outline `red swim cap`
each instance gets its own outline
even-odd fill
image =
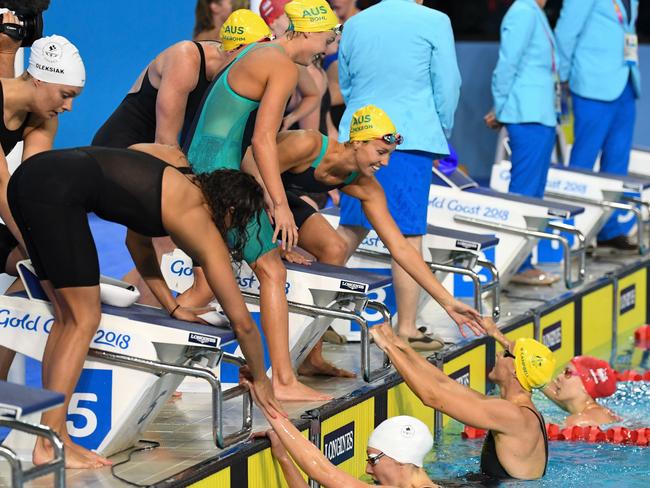
[[[585,389],[592,398],[608,397],[616,391],[616,379],[615,372],[606,361],[588,356],[576,356],[570,362],[576,370],[578,375],[581,379]]]
[[[278,18],[285,13],[284,10],[284,5],[287,4],[291,0],[263,0],[260,4],[259,11],[260,9],[260,15],[263,19],[269,26]]]

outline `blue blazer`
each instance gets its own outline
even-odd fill
[[[630,19],[621,0],[565,0],[555,32],[560,54],[560,76],[563,81],[569,80],[571,90],[582,97],[604,101],[612,101],[620,96],[631,76],[636,96],[641,95],[641,83],[638,65],[630,67],[624,62],[624,33],[634,33],[639,4],[638,0],[630,0],[632,15]],[[618,17],[615,2],[623,16],[623,26]]]
[[[352,114],[365,104],[374,104],[386,112],[405,139],[399,150],[418,150],[443,155],[449,155],[447,139],[451,132],[460,93],[461,78],[457,63],[453,33],[449,18],[441,12],[416,4],[414,0],[385,0],[359,13],[346,22],[339,49],[339,81],[346,108],[339,127],[339,141],[349,140],[349,128]]]
[[[492,77],[492,91],[497,120],[503,123],[537,123],[552,127],[556,126],[557,118],[555,107],[555,83],[554,64],[557,71],[559,60],[552,30],[544,12],[537,4],[535,0],[517,0],[510,8],[502,21],[501,30],[501,38],[498,61]]]

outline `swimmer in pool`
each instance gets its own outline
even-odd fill
[[[570,413],[565,422],[567,427],[576,426],[597,426],[621,420],[614,412],[597,403],[596,399],[611,396],[616,390],[616,382],[615,373],[607,362],[593,357],[585,356],[577,356],[572,359],[564,370],[554,380],[541,390],[546,396],[563,409]],[[503,347],[511,351],[514,343],[504,336],[492,320],[484,320],[485,328],[488,335],[492,337]]]
[[[439,486],[430,479],[423,467],[425,457],[433,448],[433,438],[427,426],[418,419],[408,416],[395,416],[384,421],[371,433],[367,446],[366,474],[372,477],[375,485],[399,488],[438,488]],[[326,488],[347,488],[364,487],[368,485],[333,465],[317,447],[302,436],[289,419],[277,417],[267,419],[274,429],[266,433],[272,443],[272,452],[280,465],[289,488],[305,488],[309,486],[302,477],[294,462],[310,477]]]
[[[383,324],[370,329],[375,342],[389,357],[393,365],[411,389],[425,405],[438,410],[465,424],[489,431],[482,449],[480,465],[482,473],[492,478],[529,480],[541,478],[545,474],[548,461],[548,441],[544,420],[531,400],[532,390],[541,388],[551,381],[555,365],[555,357],[547,347],[532,339],[520,338],[508,349],[498,355],[494,369],[489,373],[488,379],[499,386],[500,397],[486,396],[460,384],[446,375],[415,351],[402,339],[394,335],[390,326]],[[490,319],[484,318],[484,323],[492,323]]]
[[[576,356],[569,362],[563,372],[558,375],[555,380],[541,391],[555,403],[570,414],[565,421],[566,427],[579,426],[598,426],[620,421],[620,417],[604,406],[599,404],[595,399],[609,397],[616,391],[617,383],[614,371],[606,361],[587,356]]]
[[[152,237],[169,235],[184,251],[200,264],[236,335],[248,364],[248,370],[271,417],[281,412],[265,370],[260,334],[245,304],[231,268],[231,257],[240,258],[248,221],[263,208],[263,191],[251,176],[235,171],[221,171],[195,177],[172,165],[181,153],[167,146],[141,145],[138,150],[92,147],[42,152],[25,161],[12,175],[7,192],[10,208],[42,286],[51,302],[55,319],[48,337],[42,359],[44,388],[64,393],[64,405],[43,413],[41,422],[55,430],[64,441],[66,468],[97,468],[111,464],[109,460],[73,442],[67,430],[66,417],[70,400],[101,317],[98,257],[86,214],[92,211],[101,218],[127,226],[126,244],[137,268],[156,297],[170,316],[180,320],[201,322],[194,312],[179,305],[164,281],[152,244]],[[52,457],[51,445],[43,438],[38,438],[33,454],[33,462],[37,465],[47,463]],[[229,251],[224,242],[226,233],[235,233],[234,244]],[[153,156],[159,156],[166,151],[174,151],[167,159]]]

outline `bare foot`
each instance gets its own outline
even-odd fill
[[[72,447],[64,445],[65,455],[65,467],[68,469],[94,469],[101,468],[108,465],[100,460],[104,459],[108,464],[112,464],[110,461],[95,454],[97,458],[89,455],[84,452],[94,454],[80,446]],[[34,465],[41,465],[50,462],[54,456],[53,448],[49,442],[43,439],[38,439],[33,452],[32,460]]]
[[[357,377],[354,373],[337,367],[325,360],[321,356],[321,361],[312,361],[308,356],[298,369],[298,374],[305,376],[325,376],[332,377],[353,378]]]
[[[313,402],[319,402],[331,400],[333,397],[329,395],[319,392],[301,383],[295,378],[292,382],[287,384],[280,384],[279,382],[273,381],[273,389],[276,399],[280,401]]]
[[[73,451],[77,453],[78,455],[86,458],[91,461],[100,463],[103,466],[109,466],[113,464],[110,460],[74,442],[69,436],[70,435],[65,434],[60,436],[64,444],[66,456],[66,460],[69,453]]]

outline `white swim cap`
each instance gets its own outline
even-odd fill
[[[27,72],[36,79],[47,82],[79,87],[83,87],[85,83],[85,68],[78,50],[72,43],[62,36],[54,35],[41,38],[35,41],[31,47],[31,52]]]
[[[384,421],[371,433],[367,447],[376,449],[400,463],[407,464],[413,464],[419,467],[423,466],[424,459],[433,447],[433,438],[428,428],[422,421],[410,416],[395,416]]]

